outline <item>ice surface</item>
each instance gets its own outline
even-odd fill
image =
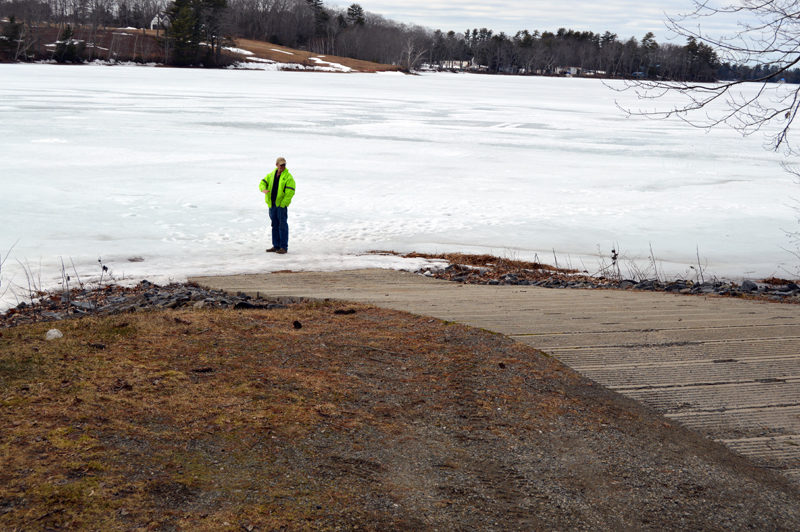
[[[706,133],[681,122],[626,118],[614,101],[639,106],[632,94],[613,92],[596,80],[469,75],[328,74],[293,72],[8,64],[0,66],[0,254],[5,261],[0,276],[3,305],[13,304],[28,285],[24,269],[45,287],[59,284],[62,260],[85,280],[99,275],[100,257],[116,277],[183,280],[186,275],[308,269],[329,270],[370,266],[414,268],[417,264],[391,257],[362,255],[367,250],[483,252],[568,265],[593,272],[616,245],[627,259],[647,259],[651,245],[661,268],[673,275],[692,275],[698,249],[707,274],[735,278],[764,276],[796,269],[784,231],[798,228],[792,200],[799,188],[780,164],[780,155],[764,149],[761,135],[745,137],[725,128]],[[290,251],[284,256],[263,253],[270,244],[267,212],[257,183],[273,167],[276,156],[285,156],[299,188],[289,211]]]

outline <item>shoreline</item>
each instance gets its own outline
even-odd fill
[[[670,280],[655,278],[630,279],[623,276],[618,268],[614,269],[613,265],[607,268],[609,275],[592,275],[577,270],[554,267],[546,264],[506,259],[489,255],[473,255],[457,253],[436,255],[432,254],[409,253],[401,256],[411,258],[443,259],[449,262],[449,266],[442,270],[424,269],[416,273],[451,281],[472,284],[505,285],[526,285],[557,289],[561,288],[635,290],[678,293],[688,295],[705,295],[743,298],[796,304],[800,303],[800,281],[771,277],[756,281],[743,280],[740,284],[728,279],[708,281],[681,279],[677,278]]]
[[[740,284],[720,281],[699,283],[688,280],[661,281],[600,277],[593,277],[574,270],[563,269],[543,264],[512,260],[488,255],[410,253],[405,255],[376,251],[371,254],[391,254],[403,257],[445,261],[449,264],[444,267],[425,266],[412,272],[419,275],[465,284],[532,286],[555,289],[616,290],[663,292],[711,297],[727,297],[785,304],[800,304],[800,284],[784,279],[765,279],[760,282],[746,281]],[[243,294],[234,294],[203,288],[190,281],[172,282],[160,285],[144,279],[132,286],[123,286],[113,280],[103,285],[74,288],[67,292],[60,290],[43,291],[33,302],[23,302],[0,313],[0,329],[30,323],[53,322],[93,315],[109,315],[155,309],[204,308],[263,309],[282,308],[284,302],[268,297],[253,298]]]

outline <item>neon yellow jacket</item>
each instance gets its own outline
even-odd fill
[[[279,177],[278,188],[275,206],[284,208],[289,206],[295,193],[295,180],[288,170],[285,168]],[[261,192],[266,191],[265,198],[268,207],[272,207],[271,201],[272,195],[272,185],[277,168],[275,168],[260,181],[259,188]]]

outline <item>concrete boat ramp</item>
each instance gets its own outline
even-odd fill
[[[800,305],[747,301],[737,299],[612,290],[549,289],[529,286],[464,285],[394,270],[359,270],[355,271],[280,273],[192,278],[203,286],[256,296],[348,300],[459,322],[501,333],[550,354],[582,374],[724,444],[762,466],[779,471],[800,484]]]

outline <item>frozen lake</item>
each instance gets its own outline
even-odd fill
[[[86,280],[99,274],[99,257],[117,278],[182,279],[191,274],[364,267],[414,267],[395,258],[359,255],[366,250],[486,252],[515,258],[557,262],[593,272],[617,244],[626,260],[647,260],[651,247],[665,274],[692,277],[698,249],[707,276],[757,277],[796,271],[797,259],[783,249],[791,246],[783,230],[798,229],[792,199],[800,188],[780,166],[781,155],[765,150],[763,136],[744,137],[726,128],[707,133],[680,122],[625,118],[614,102],[638,107],[633,94],[613,92],[597,80],[442,74],[419,75],[187,70],[161,68],[0,64],[0,254],[5,260],[0,276],[2,304],[14,304],[27,285],[24,269],[46,287],[59,284],[62,260]],[[263,253],[270,244],[266,209],[257,183],[283,155],[299,187],[289,212],[290,250],[284,257]]]

